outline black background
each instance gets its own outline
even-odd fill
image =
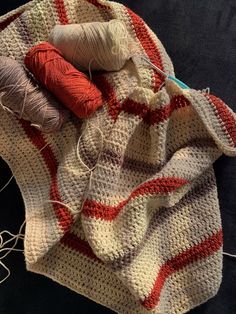
[[[141,16],[159,37],[173,61],[177,77],[193,88],[199,89],[210,87],[212,93],[221,98],[236,112],[236,0],[119,0]],[[0,284],[0,314],[108,314],[113,312],[97,304],[42,276],[25,271],[23,253],[16,252],[9,255],[5,262],[11,270],[11,275],[5,283]],[[236,159],[223,156],[214,164],[217,180],[219,197],[222,217],[224,238],[224,250],[236,254]],[[227,314],[236,313],[236,259],[224,257],[223,281],[217,296],[190,312],[192,314]],[[0,194],[0,231],[6,229],[16,233],[24,219],[24,213],[23,202],[18,188],[14,180]],[[23,0],[10,0],[6,1],[0,0],[0,11],[1,15],[27,2]],[[11,173],[6,164],[0,158],[0,188],[10,178]],[[0,268],[0,279],[5,275],[4,270]]]

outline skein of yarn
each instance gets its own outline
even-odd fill
[[[27,54],[25,58],[25,64],[27,67],[41,83],[45,86],[68,108],[79,118],[85,118],[91,115],[96,109],[102,105],[102,94],[92,82],[88,78],[85,74],[79,71],[62,57],[61,53],[53,46],[47,42],[42,43],[33,47]]]
[[[3,110],[13,113],[19,118],[22,118],[31,122],[31,125],[47,133],[58,131],[69,116],[69,112],[61,107],[60,106],[48,91],[40,87],[30,74],[15,60],[7,57],[0,56],[0,105]]]
[[[119,20],[115,19],[108,22],[98,22],[64,25],[56,25],[52,30],[49,37],[49,42],[59,49],[67,60],[80,70],[89,70],[87,69],[95,70],[118,71],[123,67],[126,62],[132,55],[132,48],[131,39],[124,23]]]

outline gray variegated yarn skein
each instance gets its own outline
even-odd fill
[[[130,59],[133,53],[133,45],[129,34],[124,23],[116,18],[108,22],[97,22],[76,24],[64,25],[56,25],[52,30],[49,37],[49,42],[62,52],[63,56],[77,68],[80,70],[95,70],[118,71],[122,68],[128,59]]]
[[[68,119],[69,112],[62,107],[47,90],[38,85],[38,84],[29,73],[27,73],[23,66],[19,64],[16,60],[6,57],[0,56],[0,104],[3,109],[14,114],[19,118],[30,121],[31,125],[39,129],[43,132],[49,133],[54,132],[59,130],[64,122]]]

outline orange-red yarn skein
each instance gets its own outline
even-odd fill
[[[85,74],[79,71],[72,65],[63,58],[59,50],[47,42],[43,42],[30,49],[25,58],[25,65],[34,75],[38,81],[39,81],[50,91],[68,108],[78,117],[85,118],[91,115],[96,109],[102,105],[102,94],[98,89],[89,79]]]

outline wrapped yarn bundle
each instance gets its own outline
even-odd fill
[[[102,97],[101,93],[85,74],[79,71],[62,57],[61,53],[53,46],[47,42],[43,42],[30,49],[25,58],[25,63],[27,67],[42,84],[49,90],[68,108],[78,117],[83,118],[89,117],[94,111],[102,105]]]
[[[0,91],[1,99],[0,103],[4,110],[14,113],[17,117],[22,118],[31,122],[31,125],[47,133],[58,131],[69,116],[69,112],[60,105],[47,90],[38,85],[36,81],[25,70],[18,62],[13,59],[2,56],[0,58]]]
[[[51,43],[61,51],[66,59],[72,63],[75,67],[81,70],[86,70],[90,69],[95,70],[118,71],[123,67],[127,60],[131,57],[132,53],[131,39],[125,25],[122,21],[115,19],[108,22],[97,22],[76,24],[64,25],[56,25],[51,32],[49,38],[49,42]]]

